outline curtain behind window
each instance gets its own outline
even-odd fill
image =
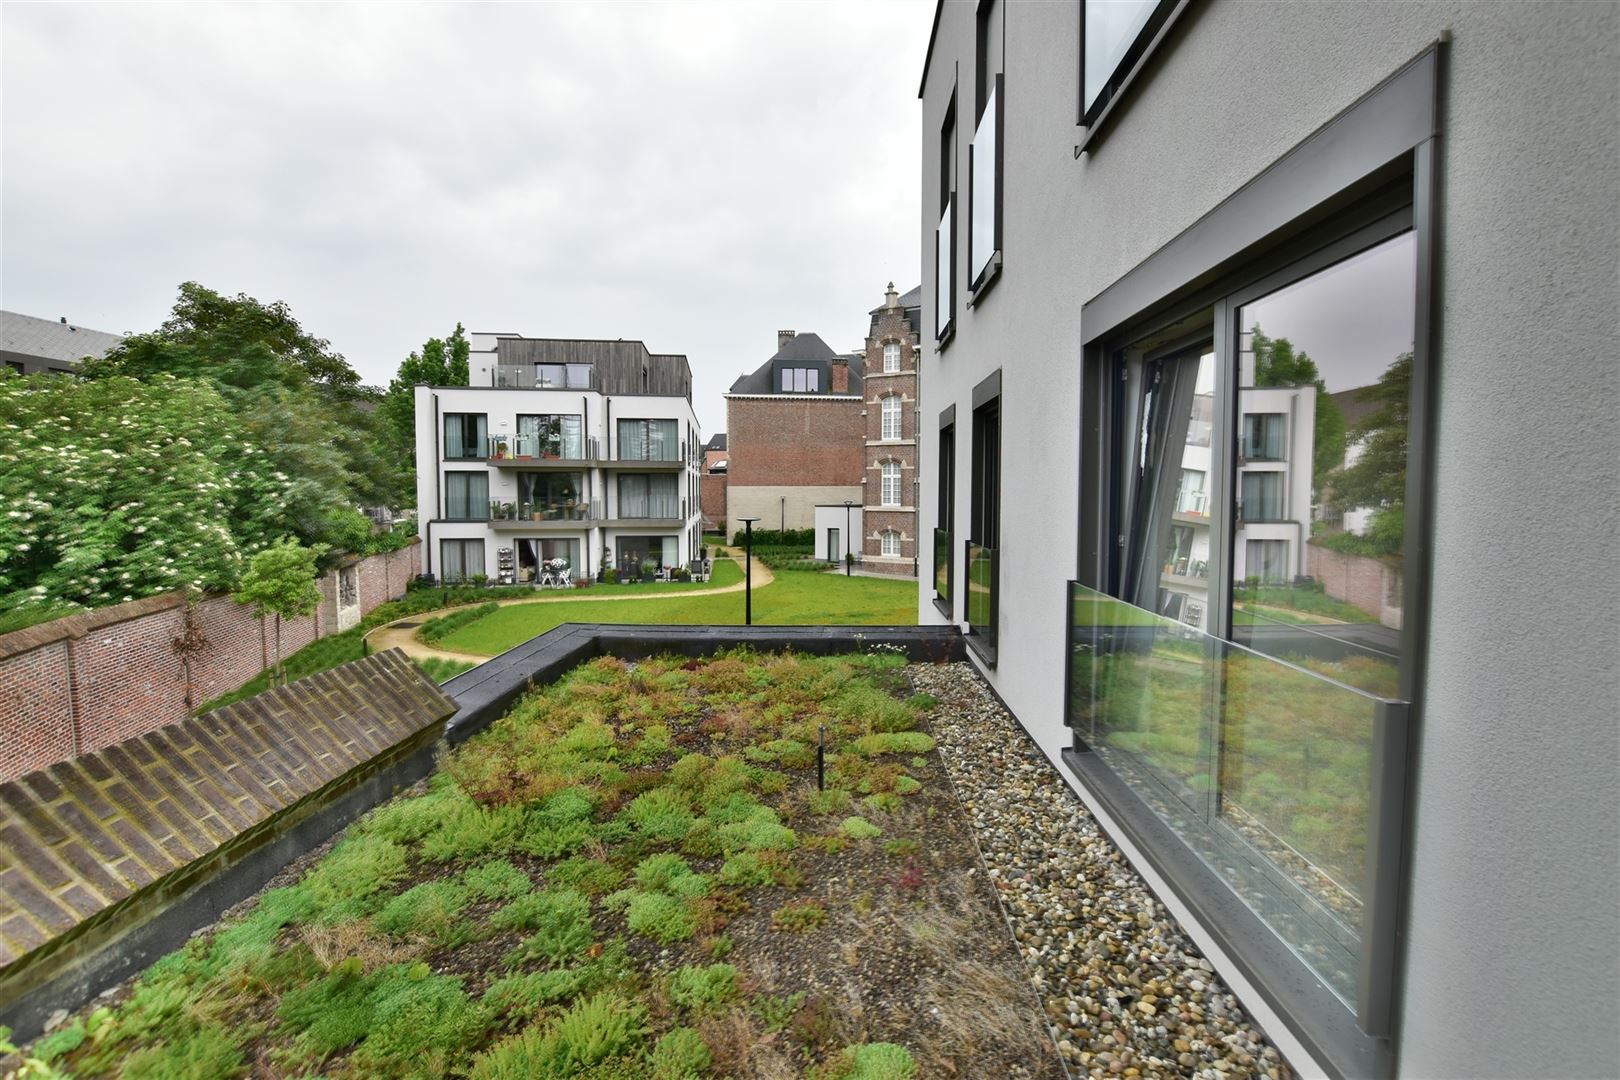
[[[488,474],[481,472],[446,473],[446,517],[450,519],[471,520],[482,520],[488,517]]]

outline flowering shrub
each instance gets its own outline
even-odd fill
[[[206,382],[157,374],[144,381],[120,376],[88,381],[49,375],[24,377],[6,372],[0,378],[0,609],[52,604],[102,606],[178,588],[231,588],[249,557],[288,530],[286,512],[294,483],[240,428],[217,390]]]

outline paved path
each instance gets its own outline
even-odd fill
[[[396,647],[412,658],[435,658],[478,664],[489,660],[490,656],[440,649],[427,644],[416,638],[416,627],[422,623],[456,608],[452,607],[410,615],[376,628],[366,635],[369,651],[377,652]],[[612,586],[602,585],[579,591],[581,595],[515,598],[493,601],[501,606],[521,604],[553,604],[595,602],[631,602],[741,592],[747,585],[746,580],[729,586],[674,591],[669,593],[645,593],[615,596],[601,594],[612,591]],[[752,560],[754,581],[762,587],[774,582],[774,574],[756,557]],[[744,555],[737,548],[719,547],[718,551],[743,567]]]

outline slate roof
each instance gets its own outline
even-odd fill
[[[727,438],[726,433],[722,433],[713,434],[704,447],[705,451],[725,451],[727,448]]]
[[[862,385],[857,354],[839,354],[814,332],[800,332],[786,342],[754,372],[740,376],[731,386],[729,394],[772,394],[780,392],[773,386],[771,375],[776,361],[819,361],[830,364],[833,359],[841,357],[850,362],[848,394],[860,395]],[[825,396],[831,391],[825,386],[819,393]],[[808,396],[802,393],[791,396]]]
[[[920,284],[899,297],[898,301],[912,327],[920,332],[921,322],[921,314],[922,288]],[[882,305],[873,309],[868,313],[875,318],[886,308]]]
[[[7,311],[0,311],[0,351],[60,362],[76,363],[86,356],[100,357],[123,340],[121,335],[86,329],[58,321]]]

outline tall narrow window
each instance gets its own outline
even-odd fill
[[[954,308],[955,246],[953,241],[956,185],[955,163],[956,155],[956,101],[953,93],[942,127],[940,146],[940,195],[938,207],[939,223],[936,232],[935,270],[936,300],[936,340],[942,343],[950,336],[953,328]]]
[[[881,397],[881,439],[886,440],[897,440],[902,438],[902,397],[896,393]]]
[[[488,475],[485,471],[473,472],[449,472],[445,474],[445,517],[449,520],[488,520],[490,511],[488,492]]]
[[[484,541],[480,539],[446,539],[441,542],[440,576],[445,583],[458,583],[486,574]]]
[[[970,151],[969,170],[971,218],[968,232],[969,250],[968,288],[975,294],[993,278],[1001,246],[1001,164],[1003,20],[1003,0],[982,0],[978,7],[976,25],[975,102],[973,140]]]
[[[954,508],[955,428],[952,422],[940,428],[937,472],[938,480],[936,511],[936,526],[934,530],[934,588],[937,601],[941,601],[948,616],[953,614],[950,603],[954,566],[955,539],[953,534]],[[948,414],[954,419],[954,405]]]
[[[881,465],[881,493],[880,504],[887,507],[897,507],[902,505],[902,471],[900,463],[888,460]]]
[[[889,342],[884,345],[883,354],[883,372],[888,373],[898,373],[901,367],[900,346],[898,342]]]
[[[988,663],[996,660],[997,608],[997,587],[999,570],[1000,448],[999,371],[988,383],[993,382],[994,390],[975,389],[975,400],[985,399],[974,409],[972,424],[972,500],[966,554],[966,614],[969,642]]]
[[[880,553],[884,556],[897,557],[901,555],[901,534],[894,530],[884,530],[880,535]]]
[[[1149,47],[1156,33],[1173,12],[1177,0],[1083,0],[1081,23],[1082,47],[1081,124],[1094,124],[1107,106],[1119,92],[1133,69]]]
[[[484,459],[487,455],[487,415],[480,413],[445,413],[443,419],[445,444],[444,453],[445,460],[467,460]]]

